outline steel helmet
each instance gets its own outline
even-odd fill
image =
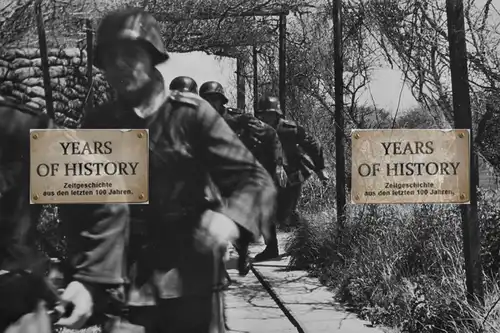
[[[215,81],[209,81],[202,84],[199,91],[200,96],[205,97],[203,96],[209,95],[216,94],[220,96],[223,100],[223,105],[227,103],[228,101],[224,93],[224,90],[221,84]]]
[[[198,89],[196,81],[192,78],[187,76],[178,76],[171,81],[169,88],[171,90],[175,90],[183,92],[189,92],[193,93],[198,94]]]
[[[258,104],[258,108],[257,113],[270,112],[275,112],[281,115],[283,114],[280,108],[280,103],[278,98],[274,96],[264,96],[259,99]]]
[[[159,24],[153,16],[139,8],[130,8],[126,9],[114,11],[103,18],[97,30],[96,38],[97,40],[94,56],[94,65],[98,68],[102,69],[101,55],[105,48],[110,46],[120,40],[126,40],[143,42],[146,46],[153,59],[153,64],[156,65],[169,59],[169,56],[164,45]]]

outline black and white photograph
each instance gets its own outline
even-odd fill
[[[0,0],[0,333],[500,333],[500,0]]]

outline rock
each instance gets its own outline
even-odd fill
[[[63,123],[63,126],[65,126],[69,128],[77,128],[78,124],[78,122],[70,118],[66,118],[62,123]]]
[[[54,109],[55,111],[64,112],[65,109],[67,108],[66,103],[63,103],[58,101],[54,101]]]
[[[32,107],[36,109],[39,109],[40,107],[38,104],[31,101],[29,102],[27,102],[26,105]]]
[[[67,73],[68,72],[66,67],[62,66],[53,66],[49,68],[49,74],[51,78],[57,77],[61,77],[66,75]]]
[[[13,51],[15,51],[15,57],[18,58],[25,58],[26,56],[25,50],[27,49],[21,49],[17,48]]]
[[[14,49],[7,49],[1,48],[0,51],[0,58],[3,60],[7,61],[11,61],[16,58],[16,54]]]
[[[77,92],[81,94],[85,94],[87,90],[87,88],[79,84],[76,84],[74,87],[74,88]]]
[[[33,66],[31,62],[31,60],[23,58],[15,58],[11,63],[13,67],[13,68],[18,69],[16,68],[31,67]]]
[[[44,108],[46,107],[46,101],[42,98],[38,97],[35,97],[31,98],[31,101],[38,104],[39,105]]]
[[[4,81],[1,86],[6,89],[10,91],[11,90],[14,88],[14,85],[12,81]]]
[[[74,99],[83,97],[83,95],[78,93],[77,91],[69,87],[64,87],[62,91],[63,94],[67,97],[71,99]]]
[[[70,48],[62,50],[61,55],[67,58],[71,58],[80,57],[81,53],[80,49],[76,48]]]
[[[14,82],[14,89],[18,90],[25,93],[29,93],[28,92],[30,88],[26,85],[22,83],[20,83]]]
[[[19,101],[23,103],[29,101],[30,99],[27,95],[21,92],[14,90],[12,90],[11,93],[12,97],[13,96],[20,100]]]
[[[78,100],[72,100],[67,103],[68,110],[69,109],[80,109],[82,105],[82,101]]]
[[[61,50],[58,48],[49,48],[47,52],[48,56],[53,56],[59,58],[61,55]]]
[[[48,57],[48,62],[49,66],[61,65],[65,64],[59,60],[59,58],[52,56],[50,57]],[[36,58],[31,60],[31,65],[33,66],[42,67],[42,59],[40,58]]]
[[[35,86],[35,85],[39,86],[43,86],[43,78],[41,77],[30,77],[20,81],[24,84],[28,86]]]
[[[32,59],[35,58],[40,57],[40,50],[36,48],[28,48],[23,50],[22,51],[22,52],[26,58]]]
[[[67,87],[68,86],[67,79],[63,77],[59,78],[54,78],[50,81],[55,85],[63,87]]]
[[[36,96],[40,97],[45,98],[45,92],[44,88],[43,88],[39,86],[36,86],[28,88],[28,92],[27,90],[28,95],[32,96]]]
[[[82,75],[87,76],[87,67],[81,66],[79,67],[78,68],[78,72]]]
[[[0,79],[4,79],[3,78],[8,76],[8,72],[10,71],[9,69],[4,67],[0,67]]]
[[[53,94],[53,99],[59,101],[64,102],[68,102],[69,100],[68,98],[61,93],[53,91],[52,96]]]
[[[23,80],[27,78],[32,77],[40,76],[42,75],[42,71],[40,68],[36,67],[27,67],[23,68],[20,68],[13,71],[14,77],[15,78],[22,81]]]
[[[51,84],[54,110],[58,113],[61,123],[70,128],[76,128],[83,114],[83,104],[88,92],[86,57],[86,52],[77,48],[61,49],[53,48],[48,51],[49,72]],[[37,47],[27,48],[20,48],[0,48],[0,92],[5,95],[12,96],[24,103],[41,110],[45,110],[46,106],[41,57]],[[111,98],[110,89],[101,71],[93,67],[94,105],[99,105]]]
[[[56,58],[56,60],[55,65],[59,65],[68,66],[70,62],[70,60],[61,58]]]
[[[8,69],[12,68],[11,62],[1,59],[1,56],[0,59],[0,67],[1,67],[10,68]]]

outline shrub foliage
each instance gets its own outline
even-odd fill
[[[335,289],[339,299],[353,307],[365,318],[376,324],[391,326],[408,333],[461,332],[496,332],[500,327],[499,312],[495,307],[500,297],[497,281],[500,265],[500,207],[497,194],[480,192],[479,213],[482,236],[481,254],[486,284],[486,306],[483,310],[472,307],[467,303],[466,296],[460,208],[451,205],[377,206],[364,206],[350,210],[346,225],[341,235],[337,232],[334,212],[329,211],[318,214],[311,206],[305,207],[312,213],[305,213],[302,225],[296,229],[288,245],[292,258],[291,265],[307,268],[325,283]]]

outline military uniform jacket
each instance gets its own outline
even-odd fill
[[[213,287],[220,282],[216,265],[221,259],[220,253],[202,253],[198,251],[193,239],[202,213],[209,207],[204,193],[210,179],[217,188],[223,201],[218,210],[236,223],[242,232],[249,232],[256,238],[269,231],[268,223],[274,208],[276,192],[272,179],[241,142],[223,119],[206,101],[191,93],[172,92],[159,103],[154,113],[144,119],[140,118],[128,107],[118,101],[104,106],[86,118],[84,128],[148,128],[150,133],[150,200],[148,206],[132,207],[132,218],[146,221],[147,230],[145,254],[139,255],[138,274],[135,278],[136,287],[154,291],[161,298],[172,298],[213,292]],[[130,303],[138,305],[145,304],[140,291]]]
[[[0,116],[2,120],[0,124],[1,159],[0,182],[0,269],[9,271],[20,270],[37,271],[40,265],[41,254],[34,250],[36,237],[35,230],[41,211],[41,205],[31,205],[29,189],[30,169],[29,159],[30,151],[30,129],[56,128],[55,124],[45,115],[36,110],[18,105],[18,103],[0,100]],[[88,283],[119,284],[123,283],[125,270],[123,258],[127,235],[128,219],[128,207],[124,205],[63,205],[59,207],[68,247],[68,255],[73,268],[72,274],[73,279]]]
[[[311,172],[318,172],[325,168],[324,156],[322,147],[318,141],[308,134],[303,127],[290,120],[281,119],[276,129],[284,150],[287,161],[286,170],[290,184],[303,183],[311,174]]]
[[[227,116],[225,118],[229,125],[245,145],[254,155],[257,159],[271,175],[274,175],[276,166],[283,166],[286,162],[283,149],[277,133],[273,128],[257,118],[249,114],[237,114],[239,115]]]

